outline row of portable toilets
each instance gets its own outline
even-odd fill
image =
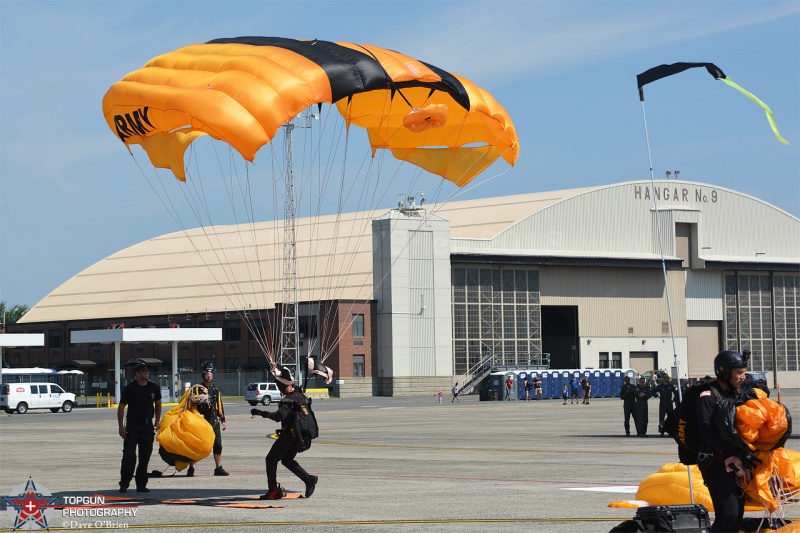
[[[526,378],[532,383],[533,375],[538,375],[542,383],[542,399],[548,399],[561,398],[564,384],[568,384],[574,375],[580,380],[585,377],[589,379],[592,387],[591,396],[595,398],[600,397],[618,397],[625,376],[629,376],[634,384],[637,375],[635,370],[629,369],[610,369],[606,370],[590,369],[576,369],[571,370],[512,371],[494,372],[488,378],[488,384],[481,393],[481,400],[504,400],[506,393],[506,379],[511,376],[513,383],[510,399],[515,400],[524,400],[526,396],[524,382]],[[530,397],[535,400],[535,391],[532,387]]]

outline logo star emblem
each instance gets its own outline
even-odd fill
[[[56,498],[49,495],[45,495],[37,491],[35,484],[30,477],[24,488],[18,495],[5,498],[7,504],[11,506],[15,511],[16,516],[14,520],[13,529],[31,529],[48,528],[48,518],[46,512],[55,502]]]

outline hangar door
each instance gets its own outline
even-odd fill
[[[714,376],[713,359],[720,350],[720,322],[716,321],[688,321],[687,325],[688,337],[688,371],[681,371],[690,377],[698,378],[707,375]]]
[[[640,375],[646,372],[654,370],[656,364],[657,352],[630,352],[630,368],[634,370]]]

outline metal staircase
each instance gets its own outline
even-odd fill
[[[460,394],[470,394],[477,385],[493,371],[495,357],[493,353],[489,353],[470,368],[462,378],[464,384],[460,389]]]

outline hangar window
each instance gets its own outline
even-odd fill
[[[48,344],[50,349],[57,348],[63,348],[63,334],[62,330],[56,329],[52,329],[48,331]]]
[[[609,352],[599,352],[599,368],[610,368]]]
[[[797,306],[800,301],[800,275],[792,273],[730,272],[725,275],[725,324],[726,348],[734,350],[752,350],[751,363],[753,371],[797,371],[800,367],[800,311]],[[774,338],[772,332],[774,326]]]
[[[538,269],[516,269],[496,266],[485,268],[454,267],[451,274],[454,365],[454,373],[463,373],[491,352],[495,357],[495,363],[504,365],[527,364],[541,354],[541,316]]]
[[[241,326],[239,320],[227,320],[224,322],[223,337],[223,341],[230,342],[241,341]]]

